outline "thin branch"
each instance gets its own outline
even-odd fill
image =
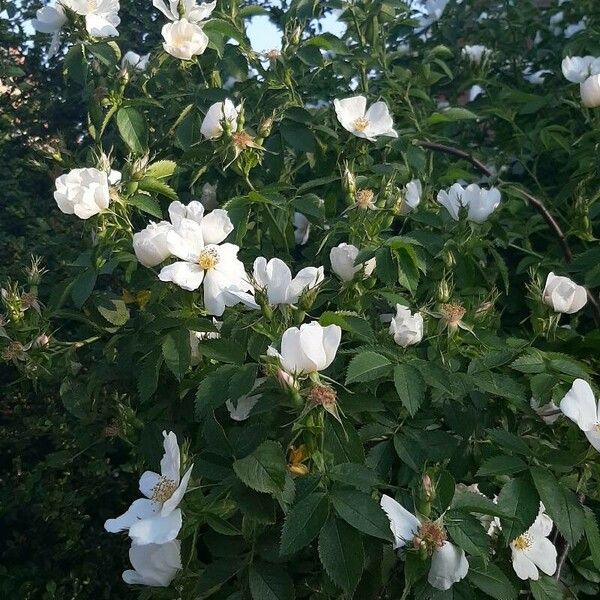
[[[564,545],[558,557],[557,562],[557,567],[554,576],[554,580],[559,581],[560,579],[561,571],[565,563],[570,546],[568,542],[564,539]]]
[[[537,210],[544,219],[557,239],[566,262],[569,263],[573,260],[573,254],[565,235],[559,224],[553,216],[548,210],[542,200],[537,198],[519,186],[509,183],[513,190],[519,194]],[[462,150],[438,143],[425,141],[414,141],[415,145],[437,152],[448,154],[467,161],[488,178],[494,175],[483,163],[467,152]],[[586,289],[588,298],[590,302],[594,307],[596,323],[600,323],[600,303],[594,294],[588,289]]]

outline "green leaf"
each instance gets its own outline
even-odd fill
[[[143,360],[138,374],[137,383],[138,394],[143,402],[149,399],[155,392],[157,388],[161,368],[164,358],[159,348],[149,353]]]
[[[320,35],[309,37],[303,44],[303,46],[316,46],[320,49],[333,52],[340,55],[346,55],[351,53],[343,40],[339,38],[331,33],[327,32]]]
[[[254,364],[246,364],[246,365],[239,367],[231,379],[229,387],[229,398],[232,400],[236,400],[248,394],[252,389],[255,383],[258,369],[258,365]]]
[[[148,130],[146,121],[143,115],[136,109],[132,107],[125,107],[118,110],[116,117],[116,121],[120,136],[127,145],[131,151],[137,154],[143,154],[146,150],[148,142]]]
[[[286,474],[286,462],[284,453],[280,445],[273,441],[265,441],[250,455],[233,463],[234,470],[239,479],[254,491],[279,495],[283,492]]]
[[[230,382],[238,370],[230,365],[223,365],[214,371],[206,375],[199,385],[196,395],[195,410],[196,418],[200,420],[213,410],[224,404],[229,397]]]
[[[489,551],[489,538],[479,519],[469,514],[462,514],[456,511],[448,511],[444,518],[444,524],[450,536],[457,546],[461,548],[467,553],[476,556],[480,556],[487,559]]]
[[[551,472],[541,467],[532,467],[530,471],[541,500],[544,504],[548,514],[553,520],[562,535],[572,547],[576,545],[583,533],[585,522],[585,517],[582,507],[575,494],[569,489],[560,484]]]
[[[418,370],[410,365],[406,364],[399,364],[394,369],[394,384],[400,400],[411,416],[415,415],[424,400],[426,387],[425,383]]]
[[[241,364],[244,362],[246,347],[241,344],[230,339],[218,338],[220,339],[207,339],[202,341],[198,348],[199,353],[203,356],[220,362],[237,364]]]
[[[379,378],[385,375],[389,370],[391,363],[385,356],[372,351],[366,351],[359,354],[352,359],[348,367],[346,378],[346,385],[358,382],[368,382]]]
[[[305,153],[315,153],[315,139],[312,131],[305,126],[289,119],[285,119],[281,122],[280,131],[282,136],[287,145],[300,152]]]
[[[324,493],[313,493],[294,504],[286,516],[281,535],[280,550],[281,555],[290,555],[310,544],[318,534],[327,519],[329,508],[327,497]]]
[[[140,210],[157,218],[162,220],[163,216],[159,202],[149,194],[139,193],[128,198],[128,204],[134,206]]]
[[[333,480],[358,489],[364,491],[369,491],[381,483],[379,475],[370,468],[365,465],[354,463],[343,463],[334,466],[328,474]]]
[[[161,194],[170,200],[175,201],[178,199],[177,193],[173,188],[163,181],[146,175],[139,181],[138,185],[140,190]]]
[[[79,274],[73,282],[70,289],[71,296],[76,307],[81,308],[91,294],[95,286],[97,279],[97,274],[96,270],[90,268]]]
[[[230,558],[217,560],[209,564],[200,575],[198,584],[195,590],[198,600],[207,598],[217,591],[229,580],[245,567],[245,562],[242,557],[231,560]]]
[[[532,525],[538,514],[539,510],[539,496],[535,488],[528,477],[522,477],[510,481],[503,486],[498,497],[498,504],[503,510],[507,516],[506,518],[501,518],[502,534],[507,544],[523,533]]]
[[[367,320],[357,314],[342,311],[334,312],[327,311],[322,314],[319,319],[319,323],[324,327],[331,324],[335,324],[341,327],[341,329],[350,333],[364,341],[373,341],[374,335],[371,325]]]
[[[527,464],[520,458],[515,456],[501,455],[497,455],[485,460],[477,471],[476,476],[483,477],[483,476],[504,475],[510,475],[527,469]]]
[[[469,571],[467,576],[471,583],[489,596],[497,600],[517,600],[518,593],[504,573],[495,565],[490,563],[486,564],[482,558],[472,558],[469,562]]]
[[[530,589],[535,600],[562,600],[564,596],[557,581],[553,578],[542,574],[538,580],[530,580]]]
[[[475,513],[499,517],[508,516],[504,510],[485,496],[471,492],[462,490],[457,490],[451,504],[451,508],[462,512]]]
[[[260,561],[252,564],[249,570],[249,582],[250,590],[253,600],[294,600],[295,596],[295,592],[293,580],[282,565],[264,562]]]
[[[440,123],[456,122],[456,121],[476,119],[479,117],[476,114],[464,108],[456,107],[452,107],[440,112],[435,112],[427,118],[426,122],[430,125],[434,125]]]
[[[364,463],[365,456],[362,443],[354,427],[348,421],[343,426],[334,418],[326,419],[325,428],[325,434],[324,449],[325,453],[332,455],[335,463]]]
[[[169,177],[174,173],[177,166],[177,162],[170,160],[161,160],[153,163],[149,165],[146,169],[145,175],[156,179],[160,179],[164,178]]]
[[[356,530],[337,518],[331,517],[321,531],[318,546],[319,556],[325,570],[334,583],[351,596],[361,578],[365,558],[361,536]]]
[[[191,350],[189,332],[185,329],[170,331],[162,341],[162,352],[167,366],[180,382],[190,365],[190,360]]]
[[[399,433],[394,436],[393,444],[397,454],[402,461],[404,463],[416,472],[420,472],[426,458],[425,454],[421,446],[419,445],[412,439],[403,434]]]
[[[596,569],[600,570],[600,533],[595,515],[589,507],[584,507],[585,517],[585,532],[592,560]]]
[[[129,320],[130,314],[129,310],[123,300],[119,298],[111,298],[107,296],[101,296],[96,299],[96,307],[99,313],[111,324],[117,326],[122,326]]]
[[[334,489],[331,496],[333,504],[337,514],[348,523],[363,533],[389,541],[393,541],[389,520],[377,502],[370,496],[356,490]]]

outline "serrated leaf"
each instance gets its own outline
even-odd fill
[[[498,504],[503,510],[509,518],[501,518],[502,534],[507,544],[523,533],[532,525],[538,514],[539,510],[539,496],[537,491],[528,477],[521,477],[510,481],[503,486],[498,497]]]
[[[208,564],[199,577],[199,581],[195,591],[199,600],[209,597],[217,591],[229,580],[245,567],[245,561],[241,558],[234,560],[229,559],[220,559]]]
[[[530,580],[530,587],[534,600],[562,600],[564,596],[560,589],[558,582],[554,578],[541,574],[539,580]]]
[[[348,367],[346,378],[346,385],[359,382],[366,382],[374,380],[386,374],[389,370],[391,363],[385,356],[372,351],[366,351],[359,354],[352,359]]]
[[[333,480],[364,491],[369,491],[374,487],[382,483],[378,474],[370,468],[365,465],[354,463],[343,463],[334,466],[328,474]]]
[[[249,584],[250,590],[253,600],[294,600],[295,596],[295,591],[293,581],[283,565],[279,564],[274,564],[260,561],[252,564],[249,570]]]
[[[400,400],[411,416],[415,415],[424,400],[426,387],[425,383],[418,370],[410,365],[406,364],[399,364],[394,369],[394,384]]]
[[[283,492],[286,475],[286,462],[284,453],[280,445],[273,441],[265,441],[250,455],[233,463],[233,467],[236,474],[242,482],[255,491],[279,495]]]
[[[560,484],[551,472],[541,467],[532,467],[530,471],[541,500],[544,504],[547,513],[553,520],[562,535],[572,547],[576,545],[583,533],[585,524],[585,516],[581,505],[575,494],[569,489]]]
[[[440,112],[435,112],[427,118],[427,124],[432,125],[440,123],[457,122],[455,121],[478,119],[477,115],[467,109],[458,107],[452,107]]]
[[[116,116],[116,121],[120,136],[127,145],[131,151],[137,154],[143,154],[147,148],[148,140],[148,130],[146,121],[143,115],[136,109],[132,107],[125,107],[119,109]]]
[[[321,562],[332,581],[348,594],[352,594],[361,578],[364,562],[364,553],[362,539],[358,532],[343,521],[332,516],[320,532],[318,549]]]
[[[360,531],[369,535],[389,541],[393,539],[390,528],[389,520],[377,502],[371,496],[355,490],[335,489],[331,495],[332,502],[337,514],[349,524]]]
[[[128,198],[127,203],[146,213],[159,219],[163,218],[162,210],[158,201],[148,194],[138,193]]]
[[[252,389],[255,383],[258,369],[258,365],[254,364],[246,364],[246,365],[239,367],[231,379],[229,387],[229,398],[232,400],[236,400],[248,394]]]
[[[145,175],[156,179],[160,179],[164,178],[169,177],[174,173],[177,166],[177,162],[170,160],[161,160],[155,162],[151,164],[146,168]]]
[[[456,545],[461,548],[467,553],[471,555],[487,558],[489,551],[489,538],[479,519],[469,514],[463,514],[456,512],[450,511],[445,514],[444,524],[450,536]]]
[[[189,331],[181,329],[169,332],[163,340],[162,345],[162,351],[165,362],[168,367],[178,380],[182,379],[190,364],[191,349],[190,342]]]
[[[138,393],[142,402],[146,401],[153,395],[157,388],[161,368],[163,361],[162,353],[160,349],[156,349],[145,358],[142,361],[137,380],[137,385]]]
[[[585,517],[585,532],[592,560],[596,569],[600,570],[600,533],[597,520],[592,510],[588,507],[584,507]]]
[[[308,545],[316,538],[327,519],[329,508],[327,497],[324,493],[313,493],[294,504],[286,516],[282,531],[280,543],[280,555],[289,555],[294,553]]]
[[[99,313],[111,324],[117,326],[123,326],[129,319],[130,315],[129,310],[123,300],[118,298],[111,298],[103,296],[96,299],[96,307]]]
[[[469,565],[469,571],[467,576],[470,582],[486,594],[497,600],[516,600],[518,593],[504,573],[496,565],[489,563],[486,564],[481,558],[471,558]]]
[[[230,365],[223,365],[214,371],[206,375],[200,383],[198,387],[196,395],[195,410],[196,418],[201,419],[215,409],[224,404],[229,397],[229,388],[231,380],[236,372],[236,368]]]
[[[175,201],[178,199],[177,193],[173,188],[163,181],[149,176],[145,176],[139,181],[138,185],[140,190],[161,194],[170,200]]]
[[[498,455],[486,459],[479,468],[476,475],[480,477],[498,475],[508,475],[520,472],[527,469],[527,464],[520,458],[516,456]]]
[[[500,517],[507,516],[504,510],[484,495],[462,490],[457,490],[451,504],[451,508],[457,510],[465,512],[482,514]]]

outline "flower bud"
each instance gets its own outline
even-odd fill
[[[592,108],[600,107],[600,74],[589,76],[583,83],[580,84],[580,91],[582,103],[585,107]]]
[[[448,281],[444,277],[439,283],[436,292],[436,297],[438,302],[445,303],[449,302],[451,298],[452,294],[452,290],[451,286]]]
[[[268,117],[261,122],[258,129],[258,136],[263,139],[269,136],[271,132],[273,124],[273,117]]]

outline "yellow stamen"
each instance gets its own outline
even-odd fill
[[[514,546],[519,550],[525,550],[529,548],[531,544],[531,542],[528,535],[524,534],[519,536],[513,541]]]
[[[364,132],[369,125],[369,121],[366,118],[362,117],[358,117],[354,122],[354,127],[355,131],[362,132]]]
[[[152,491],[152,500],[158,502],[163,503],[170,499],[173,494],[176,490],[177,486],[175,482],[163,476],[161,477],[155,486]]]
[[[205,270],[209,270],[213,268],[218,264],[219,260],[217,249],[212,248],[202,250],[198,259],[198,264],[201,268]]]

